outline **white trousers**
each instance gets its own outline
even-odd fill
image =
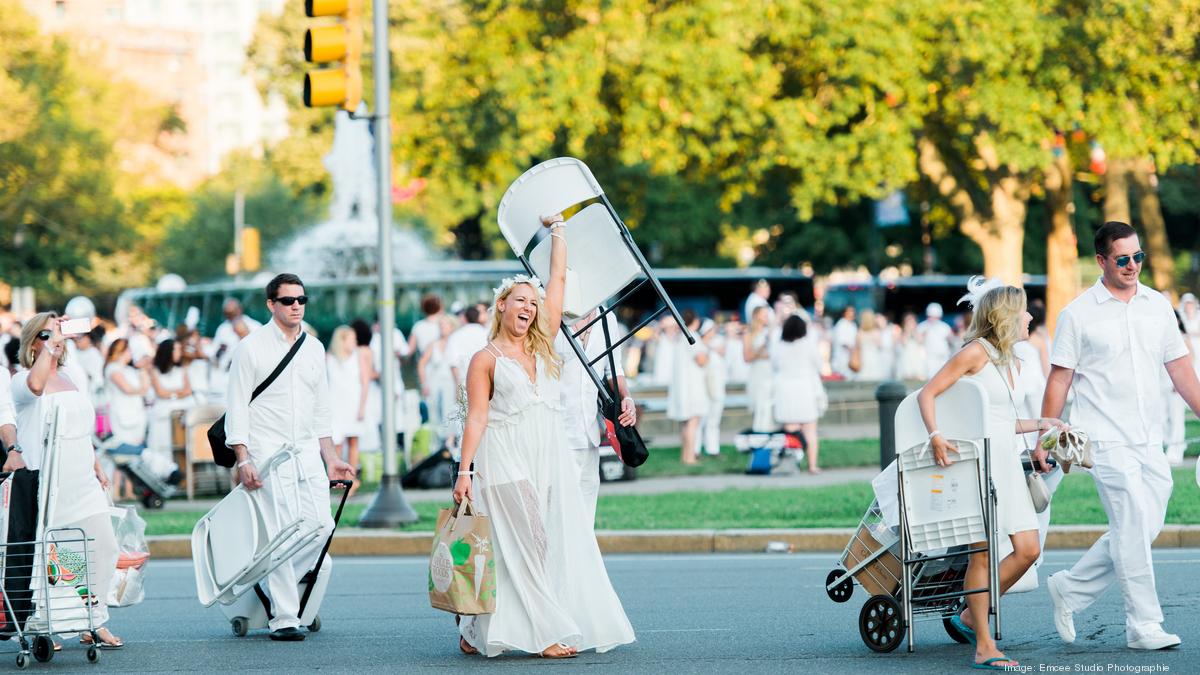
[[[724,398],[711,400],[709,409],[702,422],[702,447],[705,454],[715,456],[720,454],[720,427],[725,405]]]
[[[1166,456],[1170,465],[1175,466],[1182,464],[1187,444],[1185,426],[1186,404],[1178,393],[1172,392],[1167,395],[1167,416],[1165,420],[1164,435],[1166,442]]]
[[[584,510],[589,524],[594,527],[600,482],[599,473],[599,450],[595,446],[582,449],[576,449],[570,451],[574,457],[579,471],[580,486],[583,499]]]
[[[314,566],[322,548],[335,527],[331,515],[328,476],[319,453],[315,450],[301,450],[299,465],[289,462],[279,467],[264,481],[263,488],[266,506],[264,514],[269,528],[274,529],[294,520],[297,516],[320,523],[320,533],[314,542],[299,551],[266,578],[266,591],[271,600],[272,617],[268,625],[271,630],[300,626],[299,611],[300,597],[299,580]]]
[[[1063,590],[1066,607],[1075,613],[1086,609],[1115,582],[1119,585],[1125,604],[1127,638],[1134,638],[1146,629],[1162,623],[1163,616],[1156,589],[1151,550],[1151,544],[1163,528],[1167,504],[1172,490],[1172,476],[1161,445],[1127,446],[1097,442],[1092,444],[1095,466],[1091,471],[1101,500],[1109,519],[1109,529],[1064,576]]]

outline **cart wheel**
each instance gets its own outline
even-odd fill
[[[232,630],[235,636],[240,637],[246,637],[248,630],[248,619],[244,617],[235,617],[231,622]]]
[[[17,668],[23,670],[28,668],[29,664],[29,654],[26,652],[19,652],[16,658],[16,664]]]
[[[308,627],[309,632],[315,633],[320,631],[322,626],[321,619],[319,615],[315,615],[312,622]]]
[[[947,634],[956,642],[962,644],[968,644],[970,641],[955,627],[950,618],[944,618],[942,622]]]
[[[831,600],[837,603],[844,603],[849,600],[853,592],[853,581],[848,577],[832,588],[828,587],[838,579],[846,575],[845,570],[839,569],[834,569],[828,575],[826,579],[826,584],[827,594]]]
[[[33,641],[32,652],[35,659],[40,662],[49,662],[53,657],[53,643],[49,635],[44,634],[40,634],[35,636]]]
[[[89,662],[94,664],[98,662],[100,658],[100,652],[94,645],[88,648],[86,653],[86,657]]]
[[[897,600],[889,595],[874,595],[861,608],[859,620],[860,634],[865,644],[873,651],[884,653],[893,651],[902,641],[904,634],[904,624],[901,607]]]
[[[164,505],[163,499],[158,495],[151,493],[147,493],[142,500],[143,505],[148,509],[161,509]]]

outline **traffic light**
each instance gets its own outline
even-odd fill
[[[339,17],[340,22],[312,27],[306,31],[304,49],[306,62],[323,64],[340,61],[340,66],[309,71],[304,76],[303,103],[309,107],[339,106],[351,113],[357,109],[362,97],[362,80],[360,66],[362,50],[361,0],[305,0],[306,16],[311,17]]]
[[[255,272],[259,270],[261,265],[261,250],[259,229],[247,225],[242,232],[242,257],[240,267],[240,271],[245,272]]]

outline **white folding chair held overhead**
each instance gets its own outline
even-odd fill
[[[630,233],[589,168],[580,159],[561,157],[543,162],[529,169],[510,185],[499,204],[497,217],[500,231],[527,271],[544,279],[548,277],[551,241],[541,224],[540,216],[560,213],[580,204],[584,206],[566,221],[565,235],[568,243],[567,277],[564,298],[564,319],[579,318],[599,307],[598,317],[572,331],[564,321],[563,330],[578,358],[587,365],[589,374],[605,399],[611,401],[611,394],[603,385],[593,366],[664,311],[669,311],[679,324],[690,344],[695,342],[674,305],[634,242]],[[607,342],[605,352],[589,362],[577,338],[648,282],[662,304],[644,317],[640,323],[615,343]]]

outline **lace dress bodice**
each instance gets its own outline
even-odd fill
[[[562,410],[560,398],[560,380],[549,373],[541,356],[536,357],[536,381],[531,379],[521,363],[500,353],[490,344],[487,349],[496,357],[493,384],[493,392],[489,408],[488,428],[516,423],[531,408],[541,405],[556,410]]]

